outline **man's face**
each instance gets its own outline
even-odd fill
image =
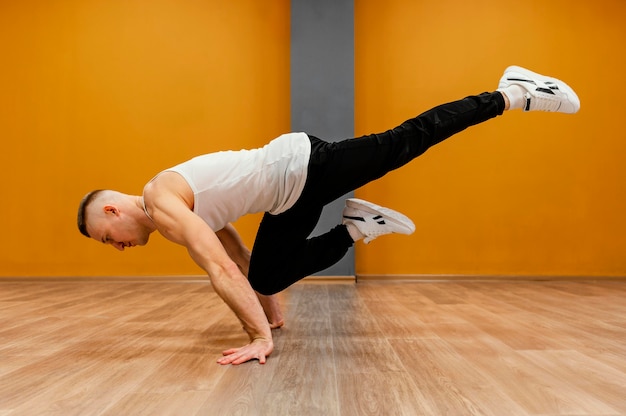
[[[148,241],[150,233],[145,230],[131,217],[121,212],[114,206],[105,206],[102,212],[97,213],[88,219],[87,229],[89,234],[92,238],[105,244],[109,244],[121,251],[128,247],[133,247],[139,245],[145,245]]]

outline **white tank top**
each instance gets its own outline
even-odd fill
[[[280,136],[261,148],[251,150],[225,151],[199,156],[165,171],[177,172],[186,180],[194,192],[194,212],[198,215],[215,231],[219,231],[228,223],[236,220],[245,214],[263,212],[274,214],[282,213],[292,207],[300,196],[305,184],[311,148],[310,142],[306,133],[291,133]]]

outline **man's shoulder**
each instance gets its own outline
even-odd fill
[[[193,209],[193,202],[194,198],[193,191],[185,178],[178,173],[173,171],[163,171],[146,184],[143,191],[143,195],[145,203],[148,208],[154,208],[155,204],[160,205],[159,202],[171,201],[173,199],[181,200],[191,209]]]

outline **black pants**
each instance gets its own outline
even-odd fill
[[[344,256],[353,242],[344,225],[339,225],[322,235],[313,238],[309,238],[320,217],[323,207],[328,203],[402,166],[423,153],[430,147],[470,126],[480,123],[503,113],[505,104],[501,93],[485,93],[436,107],[386,132],[330,143],[311,136],[311,152],[306,183],[301,196],[294,206],[285,212],[278,215],[265,214],[260,225],[253,248],[248,278],[254,290],[267,295],[277,293],[299,280],[334,264]]]

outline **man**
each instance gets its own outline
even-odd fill
[[[158,174],[144,188],[142,197],[107,190],[91,192],[81,200],[78,217],[79,230],[85,235],[121,250],[146,244],[152,232],[158,231],[166,238],[187,248],[192,259],[206,271],[216,292],[236,314],[250,338],[250,344],[222,352],[219,364],[238,364],[254,359],[263,364],[273,350],[271,329],[283,326],[283,317],[274,295],[302,278],[336,263],[356,241],[363,239],[366,243],[383,234],[394,233],[411,234],[414,230],[413,222],[402,214],[366,201],[347,199],[342,223],[320,237],[308,238],[319,218],[324,205],[410,161],[441,141],[466,128],[502,114],[505,110],[544,111],[576,113],[581,106],[576,93],[562,81],[541,75],[520,67],[508,67],[502,77],[496,92],[482,94],[436,107],[386,132],[333,143],[329,143],[303,133],[294,133],[281,136],[260,149],[216,153],[200,156]],[[231,223],[244,214],[265,211],[251,254],[245,247]]]

